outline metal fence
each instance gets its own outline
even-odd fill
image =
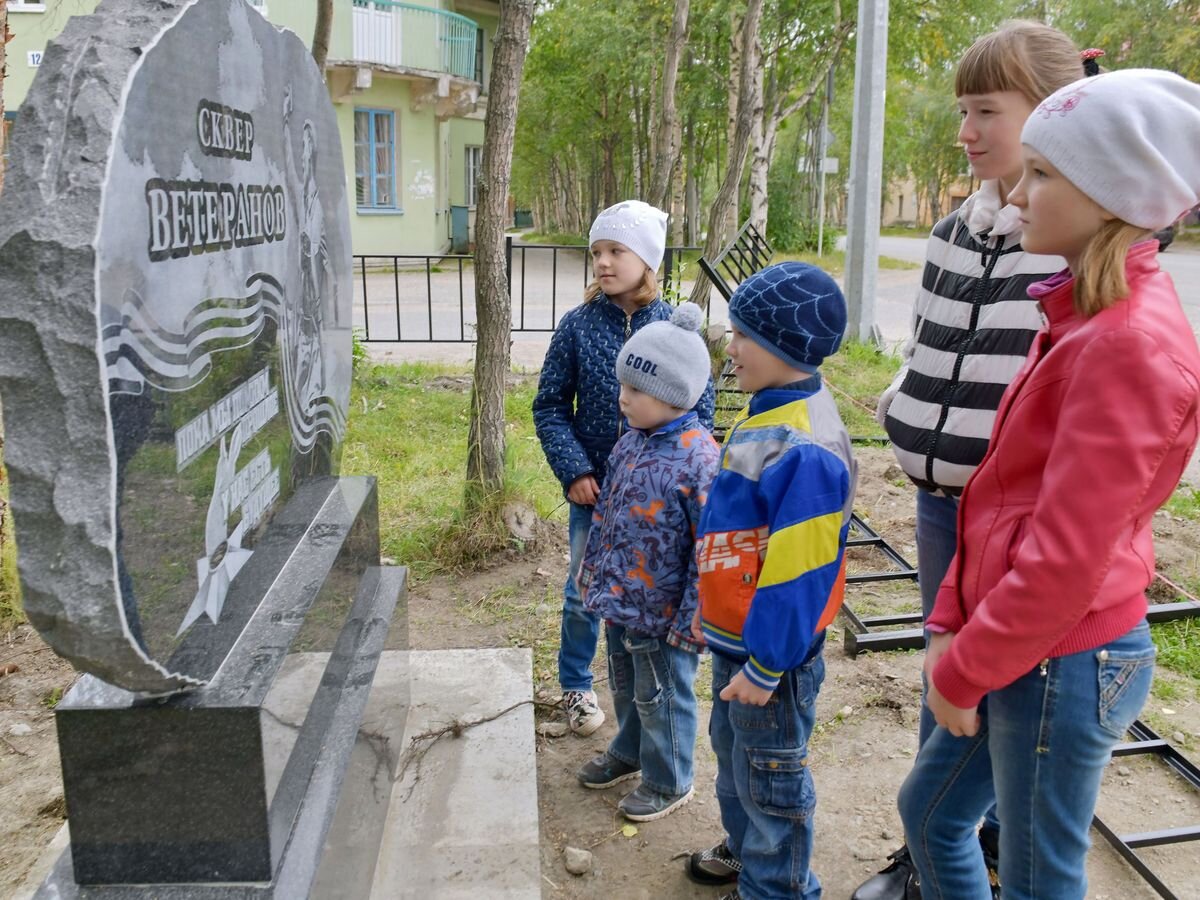
[[[475,341],[475,278],[473,256],[458,254],[435,255],[354,255],[354,323],[365,342],[436,343],[466,343]],[[584,291],[594,278],[586,246],[518,243],[508,235],[505,248],[508,291],[512,300],[511,331],[523,333],[552,333],[564,313],[582,302]],[[699,247],[667,247],[664,257],[663,291],[669,295],[681,282],[687,253],[696,253]]]

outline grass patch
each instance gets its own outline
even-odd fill
[[[789,260],[807,263],[818,267],[835,277],[843,275],[845,268],[845,250],[834,250],[817,257],[816,252],[794,253],[777,253],[772,259],[773,263]],[[912,270],[921,268],[921,264],[886,256],[879,256],[879,269],[884,270]]]
[[[771,259],[772,264],[787,261],[797,261],[816,266],[834,277],[843,276],[845,268],[845,250],[832,250],[820,256],[813,252],[794,253],[776,252]],[[698,259],[702,254],[698,251],[687,251],[676,255],[676,259],[681,260],[684,267],[683,279],[694,279],[699,273]],[[921,264],[886,256],[879,256],[879,267],[883,270],[912,270],[922,268]]]
[[[875,411],[879,396],[892,381],[901,364],[900,357],[860,341],[846,341],[837,354],[825,360],[822,366],[822,374],[835,397],[844,423],[852,436],[873,436],[881,434],[882,430],[875,420]]]
[[[520,237],[521,242],[529,244],[547,244],[564,245],[584,247],[588,246],[588,241],[586,237],[575,234],[556,232],[529,232]]]
[[[1158,664],[1200,682],[1200,620],[1192,618],[1151,625],[1151,633],[1158,652],[1157,660]]]
[[[382,553],[410,567],[414,577],[421,578],[440,572],[464,570],[496,553],[516,549],[499,519],[499,502],[488,504],[482,512],[469,519],[463,513],[471,380],[465,368],[413,363],[401,365],[364,365],[354,379],[348,428],[343,447],[342,474],[368,474],[378,477]],[[506,399],[509,492],[504,499],[520,499],[532,506],[541,517],[548,518],[559,511],[561,490],[546,464],[533,429],[531,406],[537,382],[527,378],[510,387]]]
[[[1200,521],[1200,489],[1183,484],[1179,486],[1172,496],[1163,507],[1172,515],[1190,521]]]
[[[892,225],[880,227],[879,234],[883,236],[909,237],[920,238],[927,238],[931,230],[931,226],[914,225]]]

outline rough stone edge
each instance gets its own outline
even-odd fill
[[[0,389],[5,399],[6,461],[10,477],[10,500],[19,531],[18,560],[26,615],[51,646],[76,667],[134,692],[169,693],[202,683],[170,672],[139,648],[126,623],[117,580],[113,511],[115,476],[95,298],[95,248],[104,182],[126,89],[146,47],[199,0],[104,0],[93,15],[70,18],[61,35],[51,42],[14,128],[6,188],[0,202]],[[78,74],[88,66],[90,78]]]

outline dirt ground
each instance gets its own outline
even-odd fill
[[[853,660],[842,651],[845,622],[840,620],[828,635],[826,681],[818,703],[818,728],[811,745],[818,794],[815,867],[830,898],[846,897],[901,842],[894,797],[914,757],[920,656],[910,652],[864,654]],[[636,834],[626,837],[615,806],[630,783],[605,791],[584,791],[574,780],[579,765],[602,750],[615,731],[602,661],[596,665],[599,694],[610,720],[592,737],[539,738],[537,765],[542,844],[543,898],[583,898],[617,896],[636,898],[715,897],[719,891],[693,886],[683,875],[683,855],[718,841],[722,834],[714,791],[715,761],[702,728],[696,752],[696,796],[690,804],[664,820],[638,825]],[[0,638],[0,672],[10,663],[19,670],[0,677],[0,898],[10,896],[61,823],[64,813],[52,705],[75,677],[71,667],[50,652],[31,629],[25,626]],[[554,670],[561,585],[566,571],[565,526],[542,525],[540,538],[529,550],[477,575],[434,578],[409,592],[411,644],[418,649],[520,645],[533,648],[535,681],[545,697],[556,699]],[[1156,761],[1127,757],[1111,765],[1099,809],[1122,834],[1200,823],[1200,795]],[[905,556],[912,560],[912,493],[885,448],[861,448],[858,511]],[[1200,755],[1200,708],[1196,686],[1168,674],[1182,685],[1168,704],[1153,695],[1143,716],[1196,760]],[[1129,900],[1156,896],[1094,831],[1095,846],[1089,859],[1090,897]],[[1141,852],[1179,897],[1200,900],[1200,857],[1192,843]],[[1194,527],[1160,513],[1158,547],[1161,566],[1192,571],[1200,557],[1200,536]],[[917,601],[912,587],[854,587],[847,601],[860,613],[913,608]],[[563,866],[563,850],[567,845],[589,849],[595,854],[592,873],[575,878]],[[882,559],[858,550],[856,568],[882,569]],[[709,666],[702,663],[698,692],[708,697]],[[706,721],[710,702],[703,700],[700,721]]]

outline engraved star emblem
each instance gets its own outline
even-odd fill
[[[231,582],[254,552],[242,548],[246,523],[240,522],[230,535],[228,531],[224,495],[234,480],[237,460],[243,441],[243,429],[241,423],[235,428],[227,453],[225,437],[221,439],[216,475],[206,523],[206,555],[197,560],[196,568],[199,585],[196,595],[176,635],[178,637],[203,615],[214,624],[218,622]]]

